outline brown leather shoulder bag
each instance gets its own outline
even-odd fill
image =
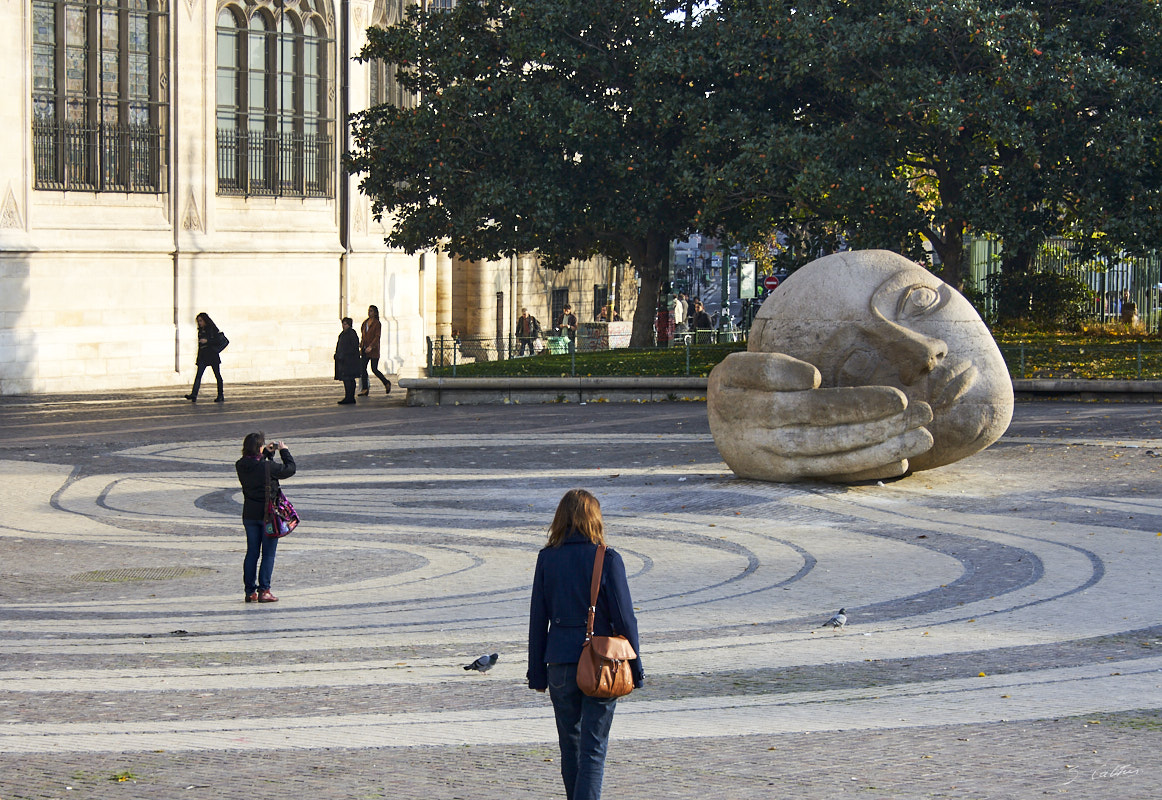
[[[588,696],[600,698],[618,698],[629,694],[634,687],[630,663],[637,656],[628,640],[623,636],[593,636],[595,614],[606,547],[599,544],[596,553],[591,582],[591,594],[587,620],[586,636],[577,668],[577,683],[582,692]]]

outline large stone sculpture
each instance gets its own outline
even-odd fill
[[[992,336],[973,307],[961,294],[912,261],[889,251],[855,251],[831,255],[808,264],[790,276],[763,305],[750,332],[748,351],[731,354],[711,372],[707,392],[710,427],[721,456],[739,477],[771,481],[817,478],[841,482],[888,478],[948,464],[984,449],[1004,434],[1013,413],[1013,390],[1007,368]]]

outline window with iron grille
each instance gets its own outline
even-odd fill
[[[553,289],[550,298],[550,310],[553,327],[555,327],[561,322],[564,307],[569,304],[569,290],[566,286],[565,288]]]
[[[376,60],[369,62],[369,107],[387,104],[400,108],[415,108],[417,97],[400,86],[396,78],[397,66]],[[404,19],[406,7],[412,0],[376,0],[372,16],[372,27],[387,28],[399,23]]]
[[[32,0],[33,24],[32,76],[34,189],[159,193],[166,188],[166,52],[168,22],[165,0]]]
[[[595,320],[601,319],[602,312],[608,304],[609,300],[609,291],[608,286],[595,284],[593,288],[593,315]]]
[[[218,194],[226,195],[308,196],[332,197],[335,169],[330,66],[333,47],[330,7],[320,0],[264,0],[243,5],[227,4],[220,9],[217,21],[216,64],[216,123]]]

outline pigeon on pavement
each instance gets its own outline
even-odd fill
[[[464,670],[475,670],[483,673],[489,671],[495,664],[499,657],[497,653],[489,655],[482,655],[470,664],[464,666]]]
[[[824,627],[842,628],[845,626],[847,619],[845,608],[841,608],[838,612],[829,619],[824,625]]]

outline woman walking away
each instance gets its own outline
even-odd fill
[[[214,402],[223,402],[223,382],[220,370],[220,353],[222,349],[221,342],[221,333],[216,325],[205,312],[197,314],[196,319],[198,330],[198,346],[196,360],[197,370],[191,392],[183,397],[192,402],[196,402],[204,372],[207,367],[211,367],[217,382],[217,395]]]
[[[281,440],[267,445],[262,431],[245,435],[242,447],[242,457],[236,463],[236,470],[243,492],[244,500],[242,518],[247,540],[247,550],[243,566],[245,602],[273,603],[279,600],[270,591],[278,538],[266,536],[264,522],[267,496],[276,496],[280,489],[279,480],[293,476],[296,472],[296,465],[290,452]],[[276,451],[281,459],[281,465],[273,461]]]
[[[361,389],[359,396],[369,396],[369,380],[367,368],[370,362],[371,370],[383,384],[388,394],[391,390],[391,382],[378,370],[378,363],[380,356],[381,325],[377,306],[371,305],[368,309],[368,318],[362,323],[360,348],[361,352],[361,365],[362,369],[360,377]]]
[[[593,567],[598,546],[605,543],[602,516],[598,500],[586,490],[574,489],[563,495],[550,526],[548,542],[539,554],[534,576],[530,614],[528,682],[530,688],[543,692],[548,687],[555,714],[561,757],[561,771],[568,800],[600,800],[605,758],[616,699],[593,698],[582,693],[575,678],[585,636]],[[640,653],[637,624],[622,557],[610,547],[606,549],[595,616],[594,635],[622,635],[628,639],[635,653]],[[630,663],[635,687],[643,686],[644,676],[640,655]]]
[[[344,398],[338,404],[355,404],[355,388],[361,369],[361,362],[359,348],[359,338],[352,328],[353,322],[349,316],[341,319],[342,330],[338,338],[334,357],[335,361],[335,380],[343,381],[345,392]]]

